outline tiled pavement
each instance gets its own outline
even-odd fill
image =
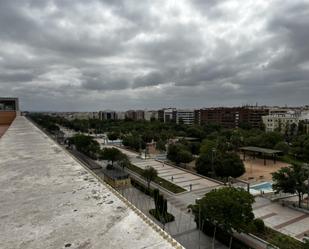
[[[215,187],[220,185],[218,183],[199,176],[182,170],[165,164],[161,162],[151,159],[146,160],[142,160],[137,158],[132,158],[131,161],[133,164],[143,169],[145,169],[148,165],[154,168],[158,171],[158,175],[162,178],[171,182],[189,191],[190,191],[190,184],[192,191],[198,190],[202,191],[211,187]]]
[[[301,240],[305,237],[305,234],[309,234],[309,214],[304,213],[287,207],[282,207],[280,204],[271,202],[265,198],[257,197],[256,202],[253,207],[255,216],[262,219],[267,226],[271,227],[276,230],[294,237]]]

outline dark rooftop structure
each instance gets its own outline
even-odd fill
[[[252,152],[255,158],[256,154],[262,155],[264,159],[264,165],[266,165],[266,156],[272,156],[274,163],[276,163],[276,156],[281,153],[282,153],[282,151],[259,147],[249,146],[245,147],[241,147],[240,150],[243,151],[244,159],[245,161],[246,157],[246,152]]]

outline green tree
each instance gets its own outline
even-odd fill
[[[166,149],[165,145],[167,144],[162,140],[159,140],[156,144],[156,149],[160,151],[165,151]]]
[[[100,150],[100,146],[98,142],[94,140],[93,139],[92,137],[79,134],[74,136],[69,140],[70,144],[74,144],[77,150],[92,158],[96,159],[98,154]]]
[[[127,155],[123,153],[122,152],[119,156],[118,161],[118,163],[122,168],[124,171],[124,168],[129,166],[130,165],[130,161]]]
[[[120,134],[117,132],[111,132],[107,134],[109,140],[114,141],[112,140],[117,140],[119,138]]]
[[[230,142],[232,146],[232,147],[236,152],[242,144],[242,137],[240,133],[239,132],[235,132],[231,135],[230,140]]]
[[[216,177],[223,177],[225,178],[230,176],[233,177],[238,177],[245,173],[245,168],[243,163],[239,157],[237,153],[227,152],[223,153],[219,151],[215,152],[212,151],[205,154],[201,154],[199,158],[196,161],[195,168],[198,174],[212,177],[214,172]]]
[[[144,177],[147,182],[148,189],[150,189],[150,185],[151,181],[153,181],[158,175],[158,174],[157,170],[150,166],[149,166],[145,168],[142,173],[142,177]]]
[[[266,133],[262,133],[259,138],[259,144],[258,144],[254,146],[269,148],[274,148],[276,144],[282,141],[284,141],[282,134],[278,132],[268,132]]]
[[[145,148],[145,144],[141,138],[141,137],[135,134],[133,135],[127,135],[123,137],[123,145],[129,147],[134,150],[138,151],[139,149],[143,149]]]
[[[309,160],[309,135],[301,135],[297,137],[292,141],[291,153],[296,157],[302,160]]]
[[[173,144],[169,145],[168,149],[167,158],[177,164],[182,163],[188,163],[192,161],[193,159],[192,154],[188,151],[187,147],[182,144],[178,144],[180,143],[176,144]]]
[[[274,180],[273,189],[277,191],[275,192],[279,192],[281,191],[285,193],[297,194],[298,196],[298,206],[301,207],[301,203],[303,196],[307,191],[307,184],[305,183],[308,178],[308,170],[304,168],[305,167],[300,164],[293,164],[290,166],[281,168],[279,171],[272,173],[273,182]]]
[[[212,140],[206,139],[205,138],[202,142],[200,149],[200,154],[206,154],[208,153],[217,147],[216,142]]]
[[[305,121],[304,120],[300,120],[298,126],[298,135],[306,134],[305,133],[306,127],[305,129],[306,124],[305,126]]]
[[[201,139],[206,136],[205,135],[204,131],[200,128],[201,127],[196,126],[191,126],[193,127],[189,127],[186,132],[188,137],[192,137]]]
[[[191,208],[195,216],[195,220],[201,229],[201,224],[199,224],[199,220],[203,223],[209,224],[209,223],[215,226],[214,232],[218,226],[225,231],[231,234],[234,230],[238,232],[249,232],[252,223],[254,219],[254,213],[253,215],[252,205],[254,202],[254,198],[251,194],[246,191],[242,189],[229,187],[224,187],[226,188],[215,189],[205,195],[205,197],[197,201],[196,200],[196,205],[192,205]],[[215,238],[215,232],[214,235]]]
[[[223,177],[228,177],[230,176],[235,178],[240,176],[244,174],[245,172],[245,168],[243,163],[238,154],[234,153],[225,153],[219,157],[220,162],[215,165],[215,168],[216,176]]]
[[[274,149],[277,150],[283,151],[281,152],[286,155],[289,153],[290,148],[288,144],[286,142],[282,141],[280,142],[279,142],[275,145]]]
[[[212,158],[212,157],[211,153],[203,153],[205,154],[201,154],[196,161],[195,168],[197,172],[198,173],[205,176],[212,176],[212,163],[214,166],[220,164],[219,158],[217,157]]]
[[[180,162],[181,163],[185,163],[183,164],[190,163],[193,159],[192,155],[189,151],[185,150],[180,150],[178,153],[177,159],[179,160],[176,160]]]
[[[200,153],[200,149],[201,143],[199,142],[189,142],[188,145],[188,147],[190,151],[193,155],[198,155]]]
[[[100,155],[100,159],[110,161],[113,167],[115,161],[118,161],[123,158],[123,155],[121,151],[116,148],[112,148],[114,147],[110,148],[105,148],[102,150],[101,151]]]
[[[252,125],[250,123],[246,122],[242,122],[239,124],[239,128],[246,130],[248,130],[252,129]]]

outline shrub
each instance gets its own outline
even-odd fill
[[[263,220],[261,219],[256,219],[253,221],[254,229],[257,233],[262,234],[265,232],[265,225]]]

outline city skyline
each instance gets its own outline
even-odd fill
[[[93,111],[105,109],[121,110],[136,109],[159,109],[169,105],[179,108],[198,108],[212,106],[240,106],[246,104],[254,105],[257,101],[260,105],[307,105],[309,90],[309,47],[308,42],[309,4],[308,0],[282,1],[242,1],[238,0],[210,1],[193,0],[189,1],[135,1],[116,1],[100,0],[66,2],[57,0],[50,1],[25,0],[18,3],[6,0],[0,2],[0,91],[2,96],[19,96],[23,110],[36,111]]]

